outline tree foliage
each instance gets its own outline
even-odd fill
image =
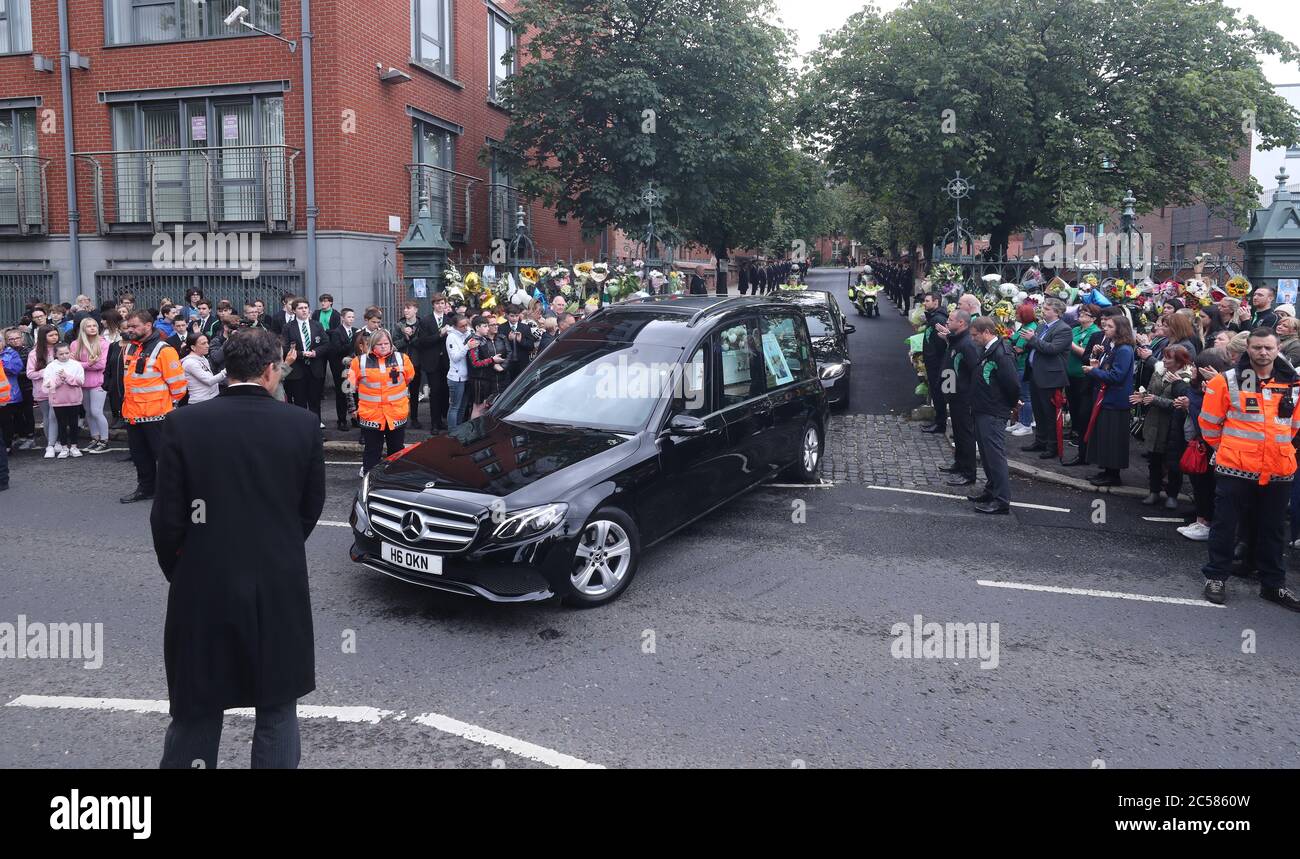
[[[774,13],[768,0],[523,0],[515,19],[520,30],[531,33],[520,49],[527,57],[504,87],[503,102],[513,116],[502,155],[521,189],[538,197],[562,216],[579,218],[589,232],[612,226],[640,235],[648,218],[640,194],[651,180],[664,197],[656,223],[716,250],[765,238],[772,226],[771,196],[790,152],[790,136],[777,106],[794,86],[787,64],[790,35],[769,22]]]
[[[1028,226],[1095,221],[1132,189],[1142,210],[1201,202],[1238,215],[1254,203],[1257,187],[1230,174],[1231,163],[1248,140],[1242,122],[1252,119],[1267,148],[1300,140],[1300,117],[1270,86],[1260,68],[1257,53],[1297,61],[1296,47],[1217,0],[912,0],[888,15],[870,6],[824,40],[801,79],[800,122],[814,131],[832,167],[864,189],[873,189],[913,211],[926,249],[951,215],[951,203],[940,190],[957,169],[976,186],[963,209],[977,233],[991,233],[995,246],[1004,246],[1009,233]]]

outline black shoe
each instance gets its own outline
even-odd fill
[[[1021,451],[1026,453],[1033,452],[1039,452],[1046,451],[1047,449],[1046,445],[1038,442],[1035,442],[1027,446],[1022,447]]]
[[[1046,460],[1059,457],[1057,451],[1049,448],[1040,453],[1038,458]]]
[[[1154,506],[1159,502],[1160,498],[1159,493],[1153,493],[1155,492],[1149,494],[1139,502],[1145,506]]]
[[[0,492],[7,491],[9,488],[9,483],[5,482],[7,483],[0,484]]]
[[[967,495],[968,500],[978,504],[991,502],[991,501],[995,500],[993,495],[986,490],[983,490],[979,492],[974,492]]]
[[[1223,605],[1226,601],[1226,585],[1224,581],[1211,579],[1206,581],[1203,594],[1205,599],[1210,602],[1217,605]],[[1264,594],[1261,589],[1261,596]]]
[[[338,420],[337,423],[337,430],[345,432],[350,429],[348,422],[345,420]]]
[[[117,461],[125,463],[133,461],[132,455],[128,454]]]
[[[1086,465],[1087,463],[1084,458],[1076,456],[1075,458],[1060,463],[1065,467],[1073,467]]]
[[[1260,591],[1260,595],[1263,599],[1273,602],[1291,610],[1300,612],[1300,600],[1287,588],[1270,588],[1262,587]]]
[[[921,431],[930,434],[940,433],[944,431],[943,427],[937,424],[928,424],[921,427]]]
[[[1121,479],[1116,475],[1101,474],[1093,477],[1088,482],[1092,485],[1100,487],[1105,486],[1117,486],[1122,484]]]
[[[956,487],[961,486],[968,486],[976,483],[975,478],[960,474],[956,474],[949,477],[944,481],[945,485]]]
[[[963,473],[963,469],[954,464],[952,465],[939,466],[938,471],[949,474],[959,474]]]
[[[153,498],[153,494],[146,494],[137,488],[135,491],[130,494],[119,499],[121,503],[126,504],[132,503],[144,500],[150,500]]]
[[[985,503],[977,504],[974,509],[980,513],[996,515],[1004,515],[1009,514],[1009,506],[1000,504],[995,501],[990,501]]]

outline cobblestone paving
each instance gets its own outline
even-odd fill
[[[896,415],[841,414],[832,416],[824,472],[825,477],[834,481],[904,487],[942,486],[945,475],[936,470],[939,465],[951,462],[951,447],[942,435],[921,433],[920,424]]]

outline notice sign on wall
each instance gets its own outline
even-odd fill
[[[223,115],[223,140],[228,141],[237,141],[239,138],[239,129],[238,116],[234,114]]]
[[[1278,287],[1277,292],[1277,302],[1280,304],[1290,304],[1294,305],[1300,292],[1300,279],[1279,279],[1277,282]]]
[[[191,139],[194,141],[205,141],[208,139],[206,122],[206,116],[193,116],[191,119]]]

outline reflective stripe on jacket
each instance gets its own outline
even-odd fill
[[[181,362],[174,348],[155,335],[142,342],[131,343],[123,352],[123,376],[124,396],[121,415],[129,424],[162,421],[187,391],[187,382]]]
[[[1232,475],[1257,479],[1260,485],[1266,485],[1273,479],[1293,479],[1296,471],[1296,454],[1292,442],[1300,425],[1300,409],[1295,408],[1298,391],[1296,373],[1280,359],[1275,364],[1273,377],[1261,386],[1241,383],[1250,367],[1248,360],[1207,382],[1198,421],[1203,439],[1216,449],[1216,469]],[[1291,415],[1287,418],[1278,413],[1285,400],[1290,400]]]
[[[384,358],[368,353],[352,362],[349,370],[357,401],[357,418],[361,427],[375,429],[396,429],[406,424],[410,410],[409,391],[408,387],[415,374],[413,365],[406,355],[395,352]]]

